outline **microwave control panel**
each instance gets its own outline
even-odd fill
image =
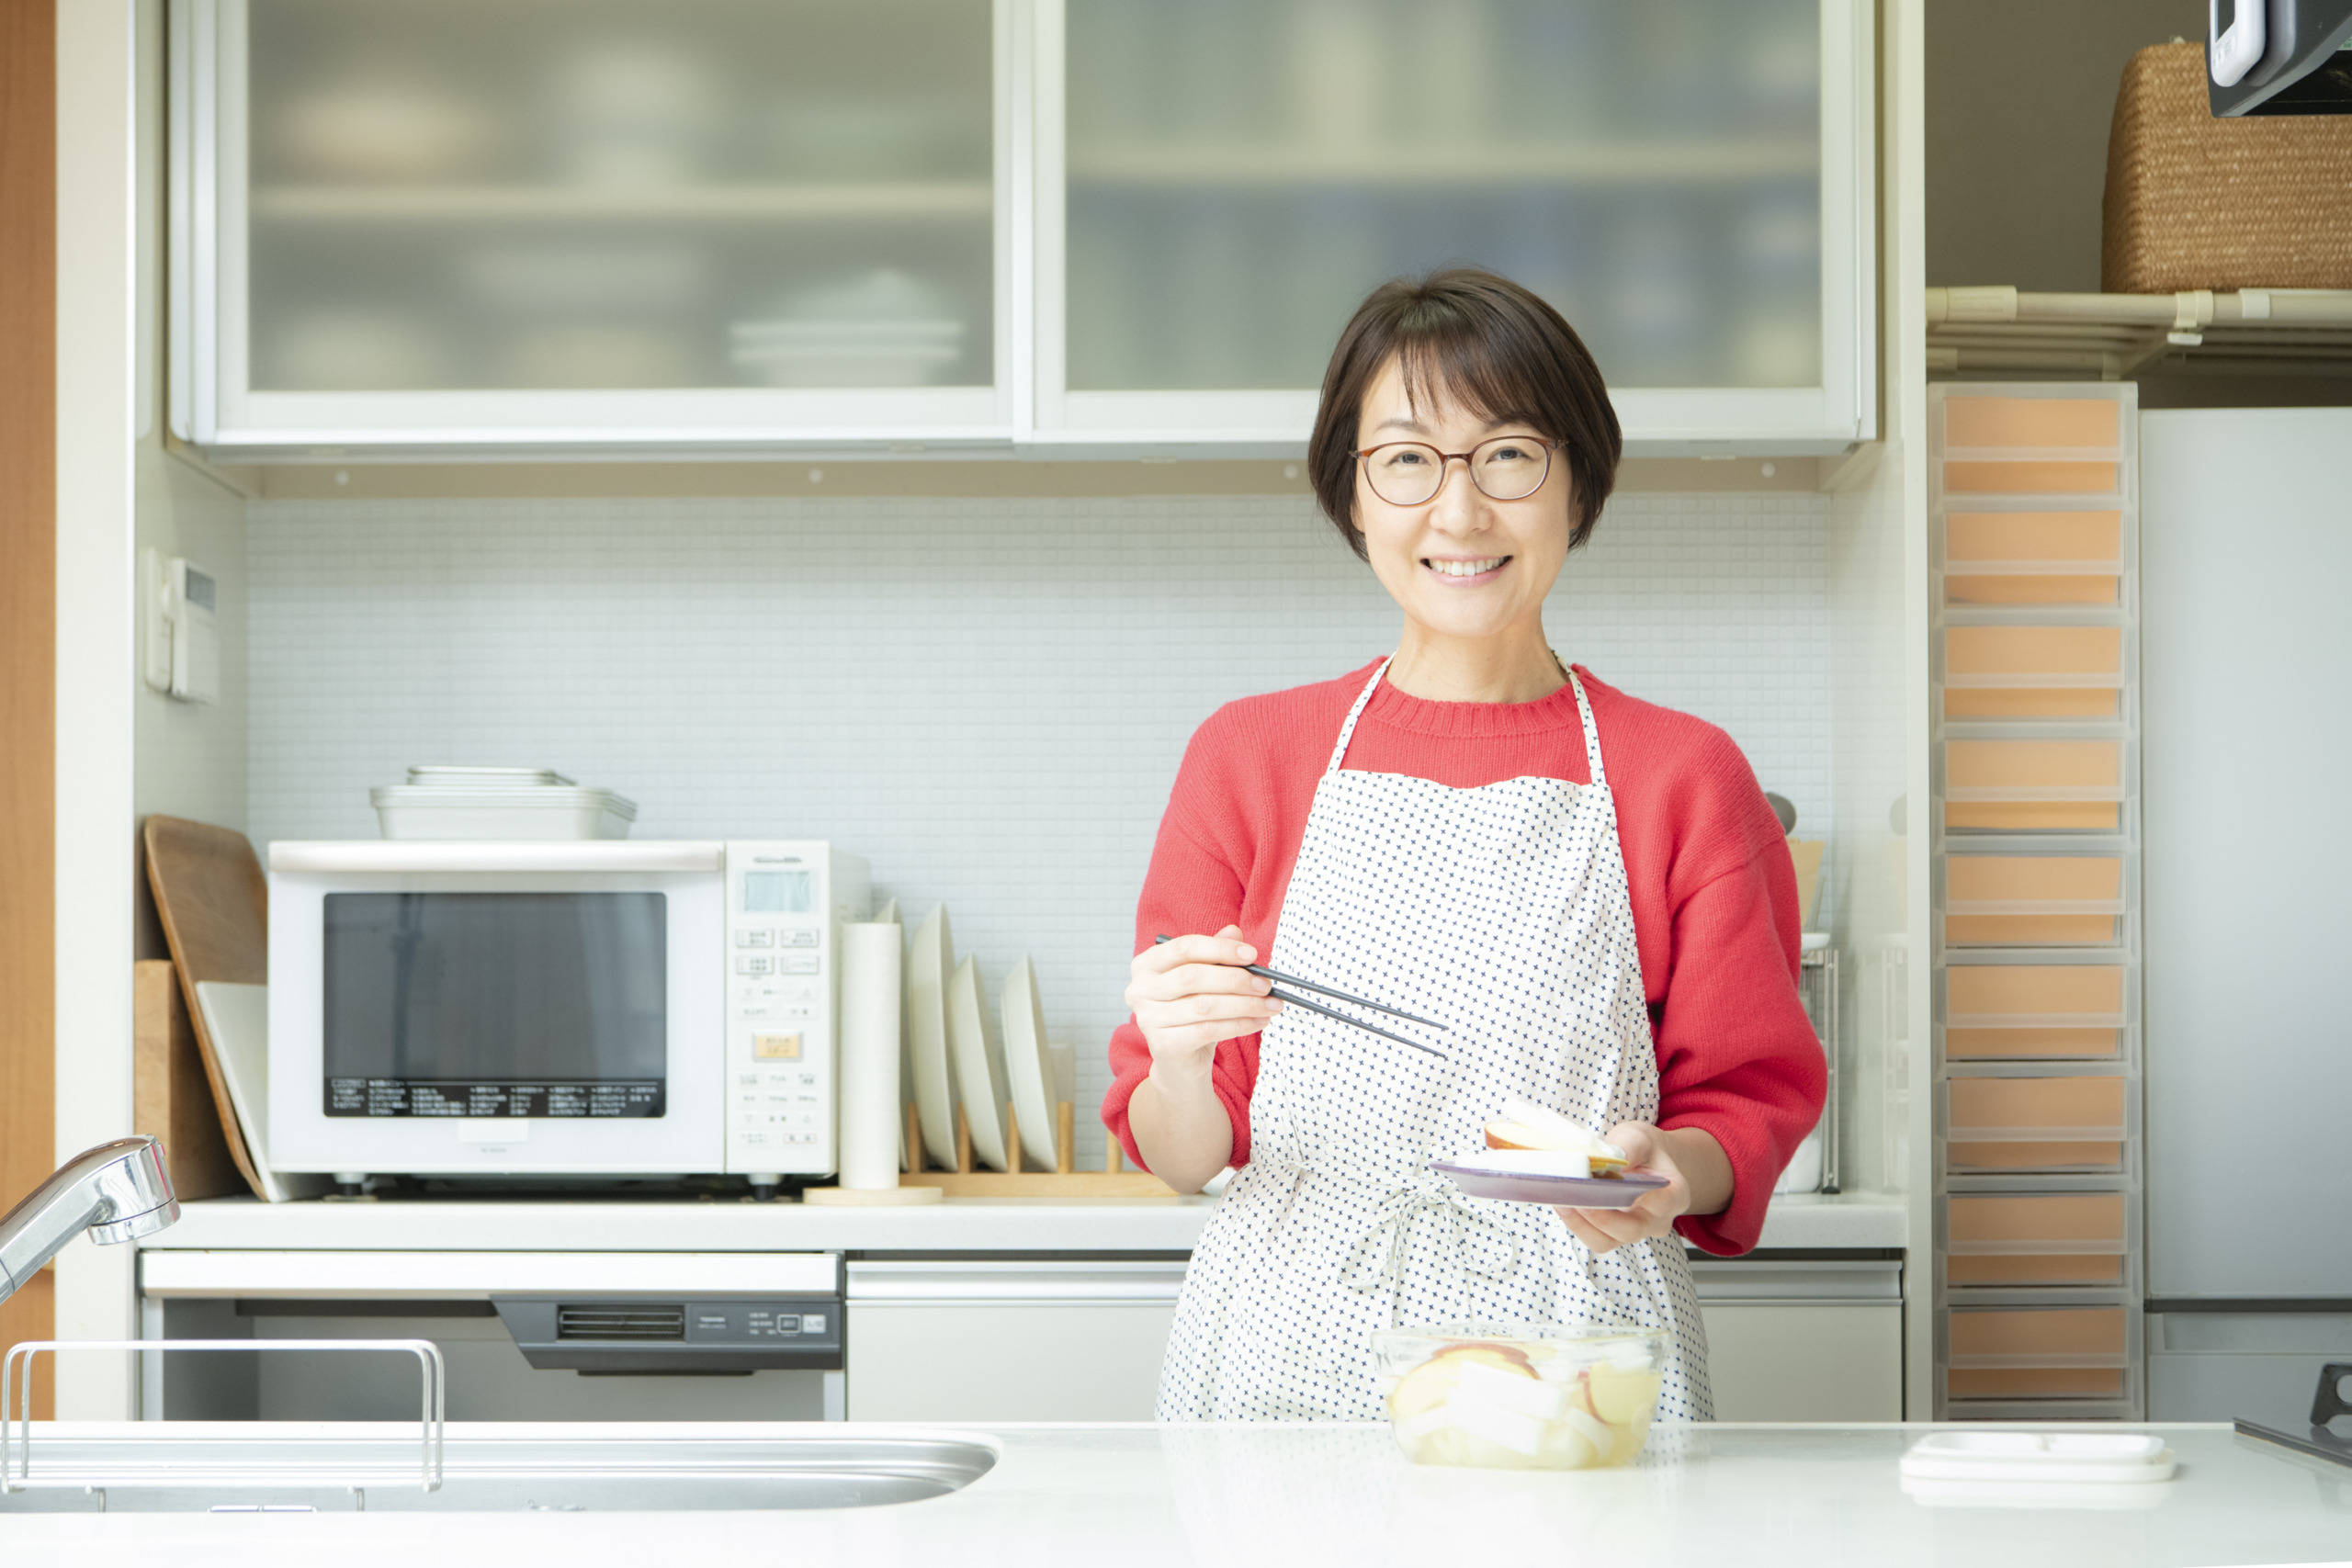
[[[819,841],[729,841],[726,847],[726,1168],[729,1173],[787,1177],[829,1175],[837,1169],[838,927],[867,914],[869,882],[865,863]]]

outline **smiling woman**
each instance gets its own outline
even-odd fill
[[[1549,437],[1544,446],[1566,455],[1573,485],[1574,520],[1567,548],[1586,543],[1610,493],[1623,447],[1620,428],[1597,365],[1572,327],[1543,299],[1499,276],[1473,269],[1454,269],[1385,285],[1367,298],[1343,333],[1327,372],[1310,447],[1317,500],[1360,558],[1367,551],[1354,515],[1359,460],[1369,454],[1358,442],[1423,439],[1422,409],[1458,404],[1497,434],[1514,425]],[[1417,495],[1392,494],[1392,502],[1413,506],[1431,499],[1433,489]],[[1480,483],[1493,500],[1518,500],[1534,486],[1503,495]],[[1397,465],[1394,455],[1370,467],[1374,478]],[[1374,407],[1375,386],[1393,378],[1378,408]]]
[[[1401,1323],[1589,1324],[1669,1330],[1661,1415],[1711,1416],[1703,1337],[1682,1242],[1729,1254],[1753,1247],[1776,1178],[1821,1111],[1824,1061],[1798,998],[1795,878],[1779,824],[1738,749],[1714,726],[1627,697],[1553,653],[1543,607],[1570,553],[1591,534],[1613,482],[1620,432],[1597,368],[1567,322],[1531,292],[1492,274],[1455,269],[1375,290],[1345,330],[1327,377],[1309,455],[1322,509],[1396,602],[1403,621],[1395,654],[1335,681],[1227,704],[1196,732],[1176,782],[1140,901],[1128,1023],[1114,1035],[1105,1120],[1139,1160],[1182,1190],[1238,1168],[1193,1257],[1163,1371],[1159,1412],[1166,1420],[1378,1418],[1371,1335]],[[1467,1197],[1431,1165],[1482,1151],[1487,1122],[1515,1100],[1599,1131],[1656,1185],[1621,1208],[1556,1208]],[[1406,1049],[1327,1012],[1285,1006],[1254,964],[1443,1021],[1444,1055]]]

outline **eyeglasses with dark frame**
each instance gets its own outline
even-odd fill
[[[1382,444],[1356,452],[1373,492],[1389,505],[1408,506],[1426,504],[1440,493],[1451,461],[1464,460],[1475,486],[1489,499],[1500,502],[1521,500],[1540,490],[1547,477],[1555,443],[1527,435],[1507,435],[1489,439],[1465,453],[1445,453],[1426,443],[1406,441]]]

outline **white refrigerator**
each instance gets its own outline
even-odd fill
[[[2352,1361],[2352,408],[2147,411],[2141,421],[2143,775],[2149,1414],[2151,1418],[2303,1420],[2323,1364]]]

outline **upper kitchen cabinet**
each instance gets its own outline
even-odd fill
[[[1306,434],[1327,356],[1354,303],[1382,279],[1463,261],[1500,270],[1543,293],[1580,331],[1607,378],[1634,451],[1834,452],[1873,434],[1871,6],[1845,0],[1040,0],[1037,19],[1039,245],[1037,439],[1052,444],[1297,449]]]
[[[402,452],[1017,449],[1039,455],[1297,455],[1329,350],[1353,303],[1381,279],[1454,261],[1490,265],[1538,288],[1585,333],[1611,382],[1635,452],[1833,452],[1872,434],[1871,6],[1856,0],[173,0],[172,416],[182,439],[231,457]]]
[[[1010,170],[1011,0],[177,0],[173,8],[173,426],[184,440],[231,456],[632,446],[662,449],[1008,443],[1013,434]]]

